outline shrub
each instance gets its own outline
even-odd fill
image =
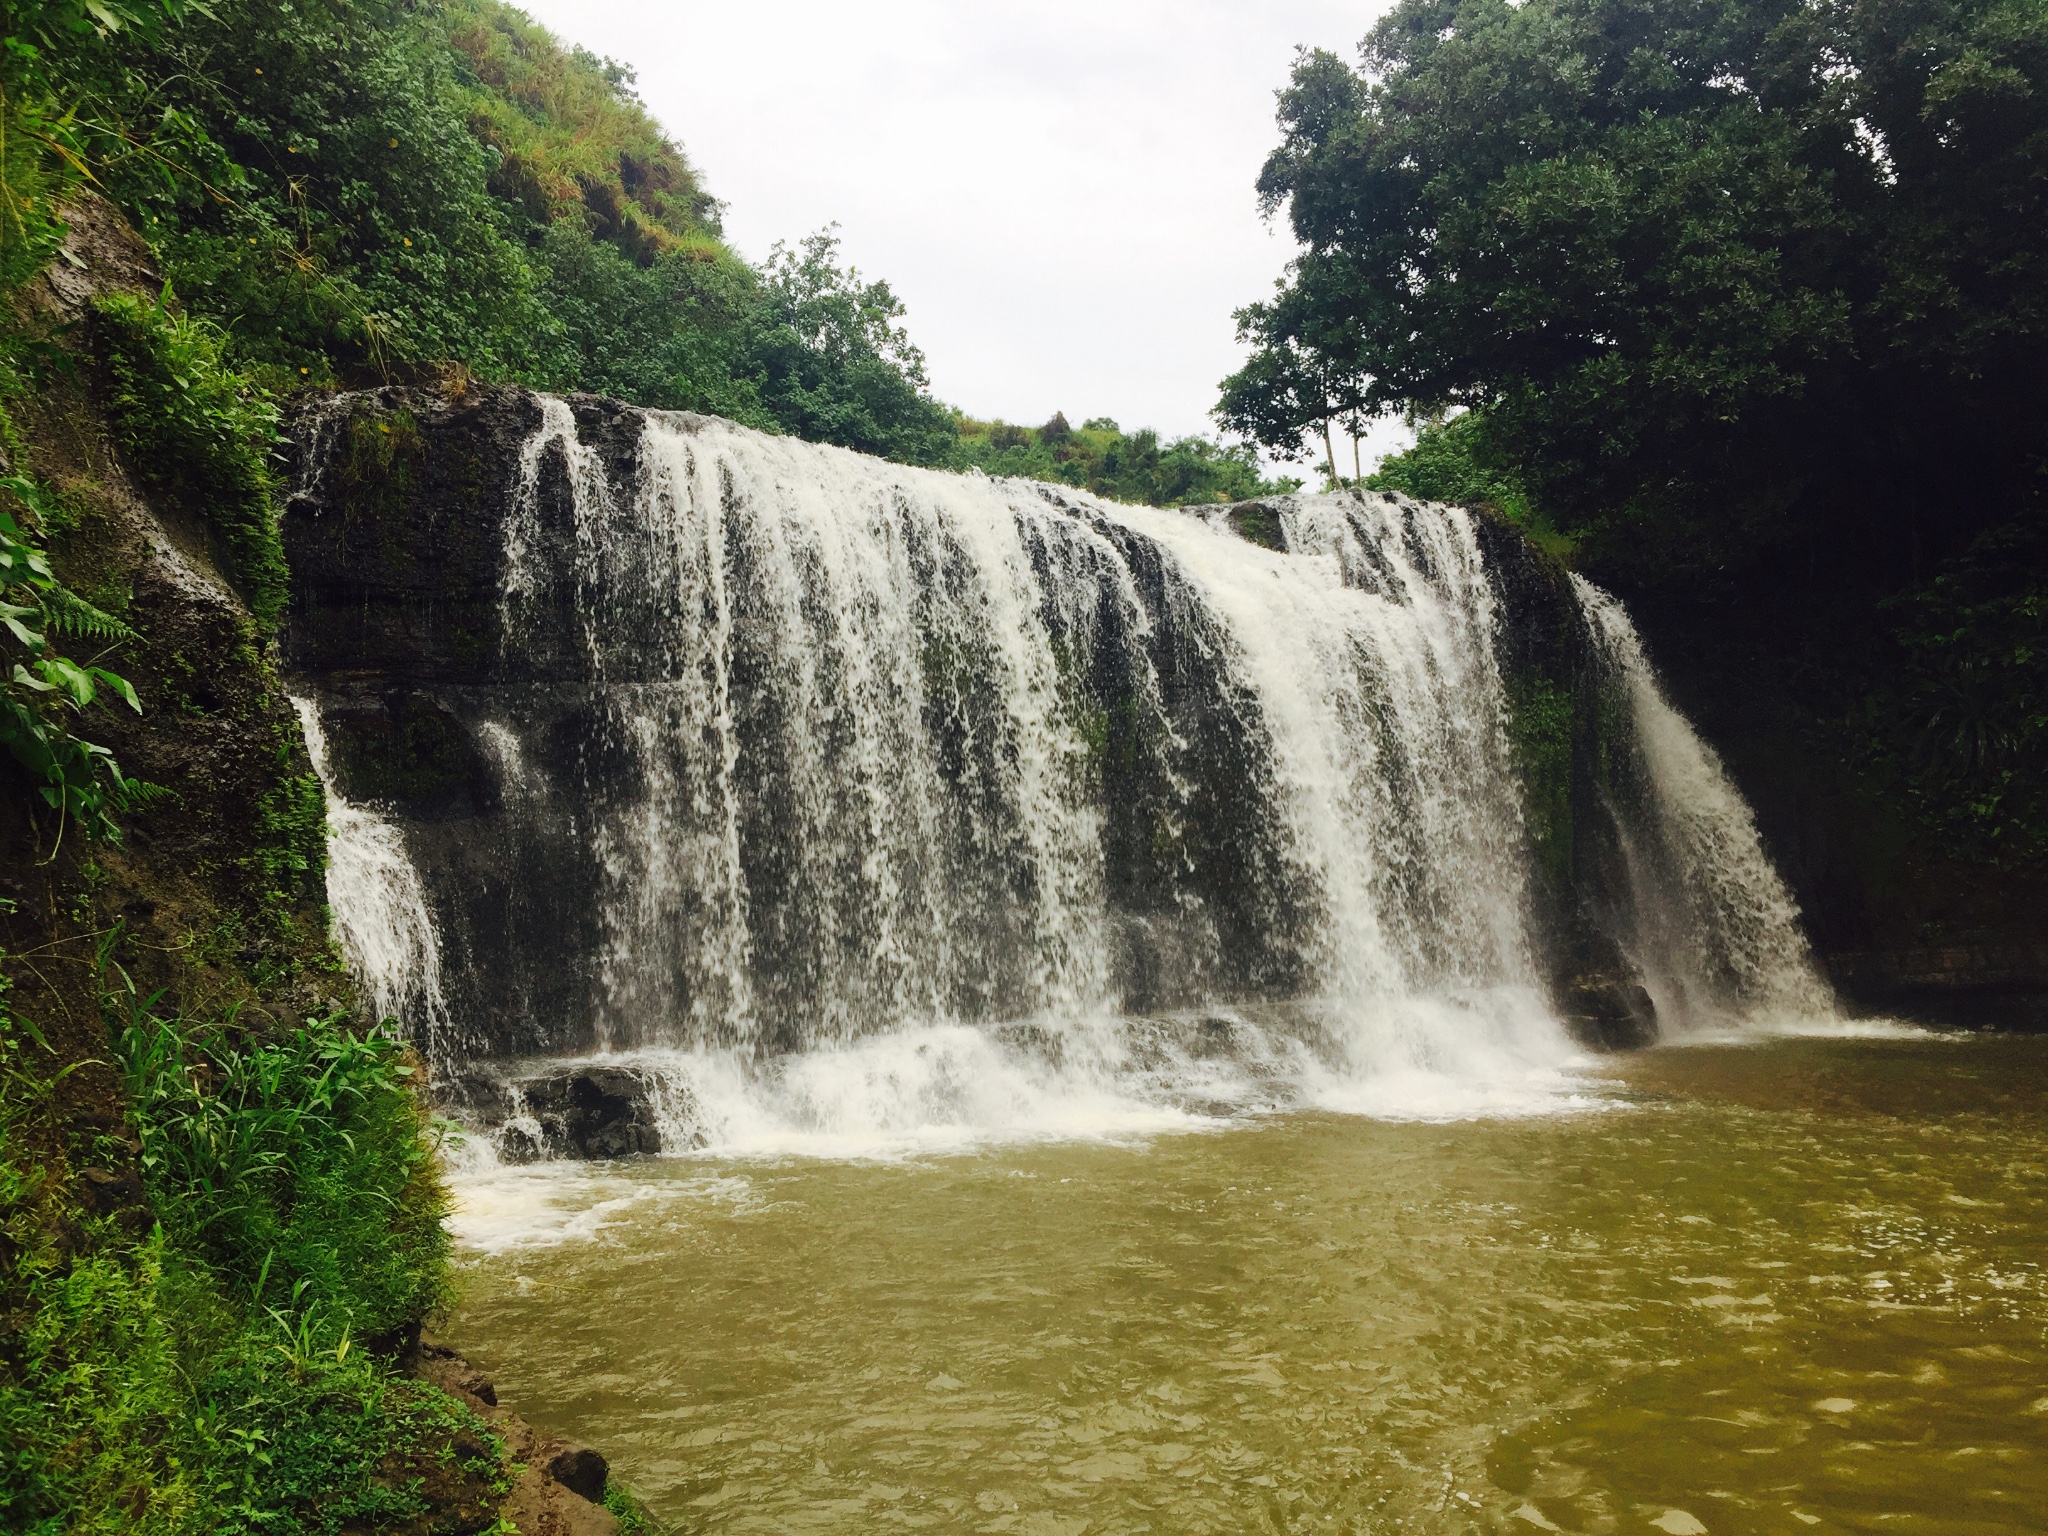
[[[391,1528],[461,1503],[482,1523],[507,1485],[502,1447],[473,1412],[360,1347],[358,1333],[408,1322],[442,1299],[446,1269],[431,1151],[397,1046],[381,1037],[357,1039],[328,1019],[237,1051],[232,1017],[198,1029],[158,1017],[129,992],[116,1008],[121,1062],[135,1097],[151,1228],[79,1211],[57,1163],[37,1159],[52,1129],[51,1051],[10,1008],[0,974],[0,1529],[37,1536],[107,1533],[305,1533]]]

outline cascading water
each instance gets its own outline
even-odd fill
[[[439,941],[418,872],[407,853],[400,830],[370,807],[352,804],[334,789],[325,733],[316,702],[296,695],[291,701],[300,720],[312,766],[323,784],[328,835],[326,887],[335,935],[348,966],[379,1020],[397,1019],[431,1057],[448,1058],[448,1012],[442,989]]]
[[[590,1070],[554,1111],[570,1119],[633,1100],[642,1126],[606,1148],[863,1144],[863,1138],[1067,1132],[1285,1102],[1429,1115],[1525,1104],[1574,1056],[1533,942],[1537,882],[1502,669],[1501,594],[1471,514],[1386,496],[1294,497],[1266,505],[1284,552],[1242,538],[1229,517],[1114,506],[1055,486],[918,470],[705,419],[539,398],[504,493],[490,643],[420,709],[377,701],[379,742],[456,738],[476,813],[455,832],[440,800],[412,828],[422,871],[405,884],[397,829],[335,795],[335,907],[345,946],[379,1000],[422,1034],[446,1081],[477,1081],[480,1060],[532,1084],[535,1056],[574,1057]],[[1823,990],[1787,990],[1804,946],[1741,800],[1656,689],[1618,606],[1580,590],[1600,656],[1631,693],[1641,792],[1617,818],[1642,919],[1625,938],[1662,1011],[1827,1010]],[[452,1009],[417,955],[439,929]]]
[[[1640,970],[1662,1021],[1678,1030],[1794,1022],[1833,1017],[1834,1004],[1798,924],[1797,906],[1763,848],[1752,814],[1713,751],[1666,698],[1626,612],[1617,600],[1580,576],[1572,578],[1614,689],[1619,693],[1630,724],[1618,779],[1609,796],[1626,867],[1630,896],[1620,924],[1622,946]]]

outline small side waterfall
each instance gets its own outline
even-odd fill
[[[335,938],[352,973],[379,1021],[396,1020],[431,1059],[449,1059],[448,1010],[442,991],[440,945],[418,870],[408,856],[400,830],[371,808],[349,803],[334,788],[325,733],[316,702],[296,695],[291,701],[300,719],[311,763],[324,788],[328,832],[327,894]]]
[[[848,1137],[970,1125],[1036,1128],[1294,1102],[1427,1115],[1515,1105],[1576,1053],[1550,998],[1531,828],[1504,656],[1506,597],[1480,521],[1464,511],[1384,496],[1289,497],[1261,506],[1279,549],[1240,536],[1232,508],[1193,514],[1111,505],[1061,487],[918,470],[687,415],[512,394],[462,412],[433,401],[423,431],[454,434],[402,482],[419,505],[372,529],[337,499],[360,474],[307,469],[291,520],[323,585],[292,644],[323,696],[302,708],[330,796],[336,926],[378,1007],[405,1019],[451,1082],[514,1081],[495,1124],[611,1126],[604,1147],[768,1144],[792,1128]],[[1669,1021],[1827,1013],[1789,902],[1726,775],[1659,692],[1619,605],[1590,587],[1550,597],[1586,677],[1625,696],[1622,784],[1609,797],[1627,867],[1619,942]],[[314,454],[344,454],[353,425],[330,407],[312,433]],[[572,1089],[540,1057],[581,1062]]]
[[[1619,921],[1622,947],[1639,968],[1662,1021],[1677,1030],[1832,1018],[1835,1005],[1798,923],[1798,907],[1764,850],[1752,814],[1715,754],[1666,698],[1625,610],[1617,600],[1580,576],[1572,580],[1628,720],[1609,801],[1621,845],[1631,897]]]

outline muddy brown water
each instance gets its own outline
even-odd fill
[[[2042,1533],[2048,1521],[2048,1039],[1793,1039],[1659,1050],[1599,1070],[1599,1110],[1428,1125],[1303,1113],[1124,1143],[1022,1144],[899,1162],[696,1158],[500,1174],[465,1187],[468,1293],[449,1330],[520,1414],[602,1448],[655,1515],[683,1532],[991,1531],[1041,1536],[1150,1532],[1753,1532]]]

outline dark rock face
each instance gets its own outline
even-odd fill
[[[422,390],[394,388],[317,405],[298,422],[298,489],[286,514],[294,587],[287,653],[293,665],[322,674],[341,671],[395,684],[479,685],[492,680],[502,644],[498,632],[505,521],[518,478],[521,447],[540,420],[538,402],[523,390],[490,390],[456,401]]]
[[[601,878],[588,844],[558,822],[518,822],[504,814],[508,766],[493,757],[481,723],[520,711],[544,713],[542,728],[572,758],[588,735],[589,675],[573,645],[574,612],[564,604],[558,627],[566,642],[554,655],[524,649],[517,667],[506,666],[502,603],[506,523],[519,483],[522,447],[541,419],[536,397],[517,389],[486,390],[454,401],[423,390],[389,389],[320,406],[299,421],[300,474],[284,525],[295,585],[285,646],[289,669],[318,681],[335,785],[346,798],[398,807],[414,860],[438,873],[431,889],[450,997],[467,1000],[456,1021],[467,1050],[478,1055],[515,1055],[568,1044],[552,1022],[593,1016],[592,958],[601,945],[592,895]],[[574,538],[570,487],[544,475],[539,498],[541,536],[565,561]],[[577,401],[591,437],[629,452],[634,413],[614,402]]]
[[[1557,980],[1554,999],[1564,1023],[1583,1047],[1603,1051],[1635,1050],[1655,1042],[1658,1033],[1656,1008],[1647,990],[1617,953],[1612,968],[1604,972],[1578,973]]]
[[[629,1073],[598,1068],[570,1076],[545,1079],[526,1085],[526,1106],[542,1127],[539,1150],[559,1147],[584,1158],[607,1159],[662,1151],[659,1129],[653,1123],[645,1084]]]
[[[2039,1032],[2048,1031],[2048,946],[1960,946],[1832,955],[1827,964],[1838,993],[1863,1009],[1927,1023],[1958,1028],[1987,1028]]]

